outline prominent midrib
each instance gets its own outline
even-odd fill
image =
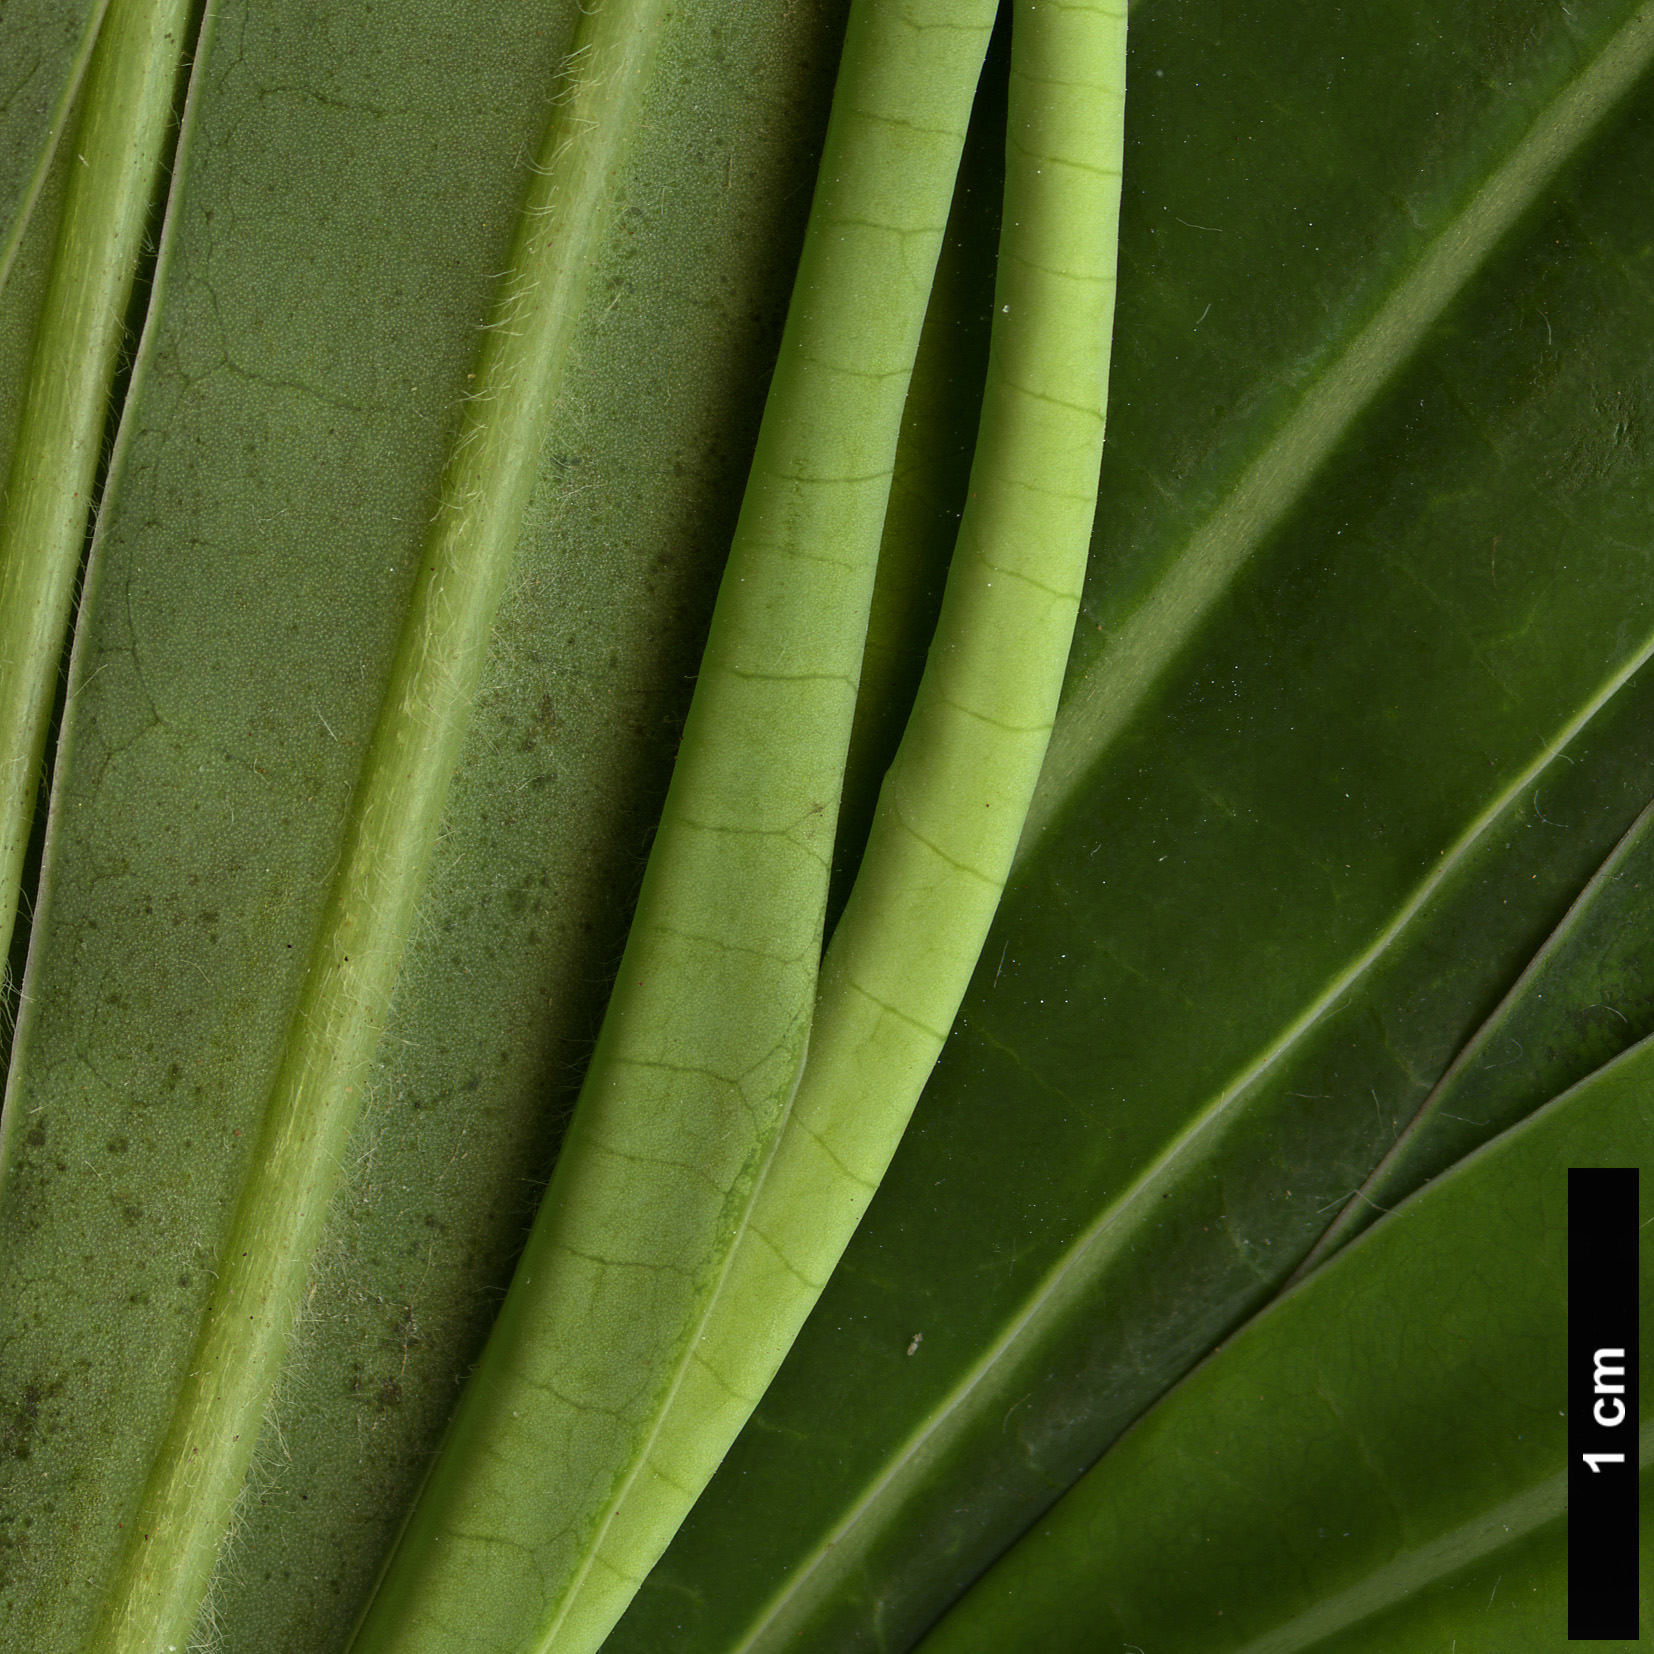
[[[1016,868],[1024,865],[1165,671],[1228,588],[1246,561],[1304,493],[1315,474],[1394,374],[1412,357],[1428,331],[1487,261],[1499,242],[1654,58],[1654,4],[1644,4],[1556,98],[1454,219],[1429,244],[1412,270],[1343,351],[1315,379],[1295,409],[1226,495],[1193,532],[1165,575],[1069,690],[1058,716],[1038,788],[1018,848]]]
[[[97,0],[84,23],[82,36],[41,143],[34,168],[17,202],[10,224],[0,245],[0,292],[2,296],[65,131],[111,1]]]
[[[1435,1582],[1447,1578],[1514,1545],[1565,1516],[1568,1474],[1565,1469],[1491,1510],[1482,1513],[1423,1546],[1404,1552],[1350,1587],[1236,1649],[1233,1654],[1293,1654],[1398,1604]],[[1654,1424],[1643,1424],[1638,1441],[1638,1469],[1645,1472],[1654,1462]]]
[[[1180,1166],[1238,1120],[1245,1097],[1298,1045],[1381,958],[1426,906],[1500,817],[1534,785],[1547,767],[1654,654],[1653,634],[1611,674],[1516,777],[1481,812],[1398,907],[1367,947],[1331,978],[1300,1014],[1193,1117],[1147,1168],[1087,1227],[986,1353],[888,1463],[883,1472],[813,1552],[802,1561],[732,1649],[744,1654],[761,1647],[783,1617],[789,1622],[819,1596],[812,1586],[830,1564],[847,1566],[856,1549],[850,1541],[858,1528],[977,1416],[972,1402],[1008,1358],[1014,1360],[1050,1321],[1085,1290],[1126,1241],[1134,1214],[1156,1211],[1158,1193]]]
[[[664,0],[609,0],[586,8],[526,194],[509,264],[484,333],[474,383],[447,468],[371,744],[353,794],[350,822],[264,1115],[251,1176],[230,1229],[208,1311],[91,1643],[102,1654],[138,1654],[187,1644],[259,1432],[362,1097],[442,817],[448,788],[597,248],[610,216],[616,176],[634,126]]]

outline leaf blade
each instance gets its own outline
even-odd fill
[[[12,454],[0,525],[0,958],[8,956],[51,713],[52,699],[92,502],[93,489],[127,302],[159,170],[189,6],[184,0],[122,0],[110,18],[94,12],[53,115],[53,125],[0,257],[0,294],[47,176],[61,129],[75,107],[80,69],[89,77],[76,136],[78,168],[71,169]]]
[[[1132,1640],[1282,1654],[1319,1645],[1514,1543],[1557,1526],[1566,1506],[1565,1406],[1566,1179],[1569,1164],[1642,1164],[1654,1150],[1654,1121],[1640,1104],[1652,1054],[1638,1047],[1455,1167],[1248,1326],[1151,1412],[948,1616],[921,1646],[940,1652],[1003,1646],[1008,1608],[1024,1646],[1046,1653],[1095,1644],[1100,1626]],[[1419,1335],[1411,1305],[1445,1293],[1459,1336]],[[1654,1429],[1639,1437],[1640,1465],[1654,1464]]]
[[[1030,813],[1024,853],[1031,855],[1050,821],[1071,804],[1086,772],[1099,762],[1159,673],[1219,599],[1248,557],[1283,519],[1360,415],[1418,349],[1431,328],[1477,274],[1510,230],[1640,79],[1654,55],[1654,10],[1632,14],[1447,225],[1375,314],[1309,387],[1289,417],[1153,589],[1140,608],[1070,683],[1039,797]]]
[[[840,1274],[764,1406],[613,1647],[677,1636],[691,1648],[777,1647],[800,1631],[828,1646],[902,1646],[1154,1397],[1275,1291],[1485,1015],[1648,796],[1647,675],[1622,680],[1648,635],[1606,587],[1628,578],[1641,506],[1574,488],[1553,456],[1590,418],[1585,362],[1636,375],[1619,336],[1579,340],[1566,369],[1535,370],[1553,320],[1590,279],[1550,246],[1598,245],[1617,176],[1632,176],[1645,132],[1637,116],[1561,195],[1535,239],[1504,253],[1481,291],[1469,295],[1285,529],[1146,709],[1086,799],[1012,893],[928,1098]],[[1161,201],[1139,202],[1122,256],[1121,400],[1106,471],[1126,498],[1102,510],[1089,614],[1100,615],[1127,551],[1145,563],[1217,476],[1245,470],[1214,434],[1237,404],[1276,429],[1272,333],[1185,353],[1178,397],[1154,400],[1159,370],[1198,320],[1207,261],[1158,253]],[[1248,1122],[1220,1153],[1153,1171],[1165,1145],[1317,1005],[1323,1014],[1242,1106]],[[1176,69],[1173,36],[1203,42],[1181,81],[1220,79],[1258,19],[1223,30],[1186,12],[1138,35],[1139,62]],[[1025,1312],[1089,1228],[1115,1212],[1108,1263],[1037,1336]],[[1517,783],[1613,682],[1622,683],[1544,776],[1581,807],[1536,815]],[[1187,439],[1209,468],[1145,484],[1140,474],[1182,439],[1179,421],[1210,400],[1214,413]],[[1217,140],[1250,122],[1213,99],[1214,198],[1257,166]],[[1157,177],[1185,159],[1184,107],[1167,88],[1160,149],[1127,152]],[[1294,42],[1316,96],[1349,101],[1330,71],[1352,42]],[[1595,684],[1556,678],[1564,634],[1604,668]],[[1506,495],[1520,501],[1530,529],[1487,563]],[[1574,512],[1605,512],[1574,564]],[[1636,310],[1635,284],[1590,304],[1622,317]],[[1442,857],[1481,823],[1475,851],[1438,879]],[[1347,1004],[1336,987],[1365,958],[1364,990]],[[1284,212],[1271,230],[1295,249],[1299,226]],[[1206,390],[1253,367],[1263,385]],[[1136,342],[1153,316],[1165,357]],[[1240,250],[1266,271],[1277,243]],[[1464,175],[1469,140],[1442,140]],[[1506,123],[1493,149],[1521,142]]]
[[[836,809],[897,430],[993,6],[966,11],[876,0],[852,8],[811,222],[748,487],[676,767],[621,968],[564,1149],[489,1345],[357,1639],[360,1648],[478,1647],[596,1648],[745,1417],[740,1388],[709,1368],[701,1345],[795,1089],[809,1034]]]

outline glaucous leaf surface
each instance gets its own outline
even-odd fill
[[[1133,11],[1120,301],[1101,507],[1071,683],[1079,686],[1146,612],[1174,615],[1151,671],[1120,680],[1130,714],[1072,770],[1083,779],[1031,845],[916,1123],[841,1269],[753,1422],[609,1647],[902,1649],[1146,1407],[1278,1289],[1389,1147],[1654,791],[1647,468],[1641,415],[1652,365],[1643,254],[1654,233],[1638,181],[1654,154],[1647,92],[1631,91],[1651,47],[1646,7],[1406,6],[1304,16],[1191,2]],[[1295,493],[1278,479],[1296,463],[1306,409],[1335,425],[1328,455]],[[1154,606],[1236,546],[1250,549],[1219,598]],[[1448,263],[1453,282],[1425,327],[1416,309]]]
[[[1434,1648],[1462,1634],[1467,1645],[1548,1651],[1564,1644],[1567,1463],[1567,1166],[1642,1166],[1654,1155],[1654,1115],[1647,1107],[1654,1047],[1633,1049],[1409,1199],[1316,1275],[1261,1314],[1153,1409],[948,1614],[920,1646],[928,1654],[968,1654],[1011,1647],[1037,1654],[1126,1646],[1177,1648],[1191,1654],[1290,1654],[1314,1648]],[[1642,1316],[1654,1306],[1654,1236],[1642,1231]],[[1654,1484],[1654,1427],[1642,1428],[1642,1485]]]

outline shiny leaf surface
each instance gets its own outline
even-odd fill
[[[1426,1181],[1654,1031],[1654,965],[1646,946],[1650,908],[1654,901],[1654,814],[1654,807],[1639,816],[1498,1007],[1455,1058],[1405,1130],[1300,1267],[1310,1270]]]
[[[1474,1155],[1386,1218],[1335,1261],[1258,1317],[1154,1409],[949,1614],[920,1646],[928,1654],[965,1654],[1014,1646],[1034,1654],[1125,1645],[1283,1654],[1314,1648],[1371,1648],[1430,1647],[1463,1633],[1468,1646],[1553,1649],[1566,1640],[1566,1597],[1557,1578],[1558,1539],[1566,1539],[1567,1447],[1567,1181],[1558,1167],[1646,1164],[1654,1153],[1654,1114],[1646,1107],[1654,1049],[1639,1046]],[[1642,1316],[1654,1306],[1654,1236],[1642,1231]],[[1654,1426],[1640,1436],[1643,1486],[1654,1482]]]
[[[1635,7],[1606,8],[1567,26],[1539,8],[1386,10],[1319,22],[1188,5],[1133,13],[1119,326],[1102,500],[1071,685],[1079,685],[1224,544],[1256,548],[1152,674],[1119,679],[1137,711],[1094,737],[1081,788],[1031,844],[926,1100],[857,1241],[765,1403],[610,1646],[902,1648],[1159,1395],[1285,1282],[1539,947],[1650,795],[1648,485],[1638,420],[1651,342],[1641,325],[1646,219],[1635,182],[1651,141],[1645,93],[1599,114],[1520,216],[1468,258],[1475,221],[1603,68],[1646,59],[1650,19]],[[1413,345],[1383,324],[1451,248],[1462,285]],[[1279,481],[1309,408],[1337,439],[1296,496]],[[1352,409],[1350,363],[1377,340],[1396,352]],[[1262,484],[1275,488],[1276,528],[1259,515]]]
[[[1446,1168],[1647,1031],[1634,839],[1585,892],[1654,793],[1648,299],[1651,9],[1625,0],[1394,0],[1358,11],[1143,0],[1133,9],[1119,307],[1103,488],[1060,753],[975,984],[892,1174],[786,1369],[609,1649],[906,1649],[1096,1462],[1136,1499],[1158,1486],[1132,1442],[1158,1429],[1219,1437],[1229,1351],[1267,1348],[1282,1373],[1324,1347],[1296,1304],[1330,1302],[1404,1230],[1388,1217],[1267,1309],[1339,1216],[1436,1177],[1398,1213],[1445,1211],[1461,1185],[1551,1213],[1559,1193],[1517,1151],[1562,1105]],[[364,4],[214,6],[81,617],[0,1152],[0,1643],[51,1652],[81,1648],[186,1363],[332,874],[424,532],[576,7],[552,0],[504,13],[444,0],[411,17]],[[377,1067],[200,1638],[254,1654],[341,1651],[476,1355],[554,1157],[620,952],[751,453],[807,207],[844,16],[836,0],[673,11],[641,142],[622,185]],[[841,899],[922,661],[980,399],[1002,166],[1003,86],[984,90],[903,434],[834,878]],[[1422,1470],[1405,1520],[1374,1496],[1357,1564],[1283,1582],[1270,1554],[1239,1584],[1256,1642],[1287,1626],[1345,1649],[1544,1648],[1561,1584],[1554,1524],[1524,1540],[1525,1600],[1507,1592],[1509,1550],[1437,1571],[1404,1605],[1370,1595],[1387,1568],[1546,1484],[1540,1433],[1511,1481],[1461,1513]],[[0,306],[0,461],[17,423],[13,342],[34,325],[67,158],[60,145]],[[1401,1374],[1363,1398],[1401,1456],[1465,1421],[1466,1402],[1423,1408]],[[1227,1579],[1266,1544],[1193,1472],[1158,1491],[1221,1538]],[[1197,1614],[1161,1594],[1166,1558],[1127,1530],[1108,1544],[1143,1613]],[[1245,1472],[1279,1492],[1296,1400],[1284,1379]],[[0,11],[0,34],[50,16],[60,90],[85,8],[41,4]],[[1401,1261],[1375,1268],[1399,1318],[1439,1315]],[[1536,1278],[1530,1334],[1485,1321],[1470,1356],[1555,1331]],[[1476,1054],[1511,1036],[1540,1059],[1490,1076]],[[1639,1090],[1594,1085],[1632,1130]],[[1086,1599],[1058,1579],[1052,1626]]]

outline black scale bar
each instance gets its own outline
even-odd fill
[[[1569,1377],[1568,1444],[1568,1635],[1571,1640],[1637,1639],[1639,1599],[1638,1422],[1637,1383],[1638,1329],[1638,1171],[1633,1168],[1572,1169],[1568,1170]]]

